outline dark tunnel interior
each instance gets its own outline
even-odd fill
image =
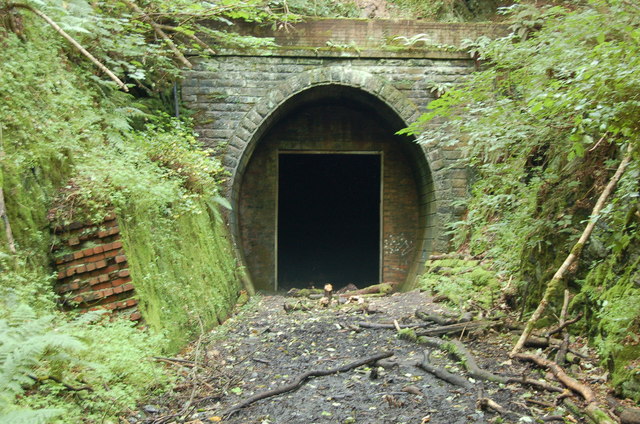
[[[381,156],[377,154],[348,154],[280,153],[279,158],[278,197],[278,226],[277,237],[278,286],[280,290],[313,286],[319,288],[330,282],[336,290],[350,283],[360,286],[378,283],[380,272],[380,232]]]

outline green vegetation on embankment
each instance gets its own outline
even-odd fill
[[[597,199],[630,147],[633,151],[630,164],[599,217],[596,227],[580,257],[562,281],[574,295],[569,312],[574,315],[582,311],[585,317],[572,331],[588,336],[591,343],[597,348],[619,394],[640,401],[640,172],[638,158],[640,151],[640,71],[640,8],[634,2],[590,0],[573,4],[571,8],[517,5],[509,10],[514,23],[511,36],[491,42],[480,40],[470,46],[485,69],[431,104],[429,110],[412,129],[423,143],[463,143],[468,151],[466,162],[473,171],[473,181],[466,216],[450,228],[455,247],[492,260],[494,270],[502,274],[505,284],[510,274],[518,290],[517,302],[529,312],[538,304],[545,286],[580,237]],[[558,313],[562,302],[562,290],[558,290],[548,311],[549,318]],[[464,272],[452,280],[458,289],[467,284]],[[430,274],[425,277],[424,284],[431,287],[441,276]],[[421,126],[427,123],[431,126],[423,134]],[[440,291],[448,289],[437,281]]]
[[[11,247],[3,221],[0,237],[0,423],[68,423],[117,422],[117,415],[147,396],[170,387],[171,379],[151,357],[177,351],[201,332],[209,329],[225,318],[235,303],[240,287],[237,266],[218,207],[224,202],[217,191],[224,174],[220,163],[197,143],[188,119],[178,120],[161,112],[160,83],[144,81],[143,71],[166,78],[175,68],[154,44],[144,44],[140,52],[108,50],[113,38],[83,30],[82,25],[95,29],[95,20],[102,19],[101,25],[124,25],[108,16],[91,16],[84,8],[80,16],[62,13],[57,17],[69,31],[95,50],[105,49],[99,59],[118,69],[130,60],[129,75],[147,85],[157,84],[158,92],[141,101],[118,90],[113,83],[98,79],[91,64],[40,19],[11,10],[13,25],[0,26],[0,181],[15,245]],[[53,288],[54,279],[49,254],[54,241],[49,230],[48,213],[53,204],[56,224],[74,221],[99,221],[112,209],[117,215],[146,329],[139,329],[132,323],[92,313],[75,317],[58,311]],[[152,69],[145,68],[135,55],[149,55],[155,48],[158,52],[146,58]],[[119,47],[139,44],[133,32]],[[91,37],[102,37],[99,47],[91,43]],[[73,2],[68,9],[89,4]],[[57,13],[51,1],[47,13]],[[11,18],[3,10],[2,24]]]

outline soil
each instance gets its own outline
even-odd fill
[[[181,376],[176,389],[146,405],[127,419],[131,423],[158,423],[186,422],[194,424],[214,422],[235,423],[300,423],[381,423],[443,423],[530,422],[553,415],[569,417],[571,413],[556,404],[557,393],[540,392],[517,384],[502,385],[469,379],[463,367],[438,349],[431,352],[431,363],[468,378],[472,386],[468,390],[451,385],[416,367],[424,358],[425,347],[414,342],[398,339],[396,329],[371,329],[358,327],[358,322],[425,324],[413,316],[417,308],[443,313],[444,308],[424,293],[414,291],[375,298],[367,298],[366,302],[322,307],[318,301],[302,300],[280,296],[262,296],[252,301],[222,326],[201,338],[179,357],[164,361]],[[513,341],[512,337],[486,330],[480,333],[466,335],[461,339],[475,356],[479,366],[501,375],[537,378],[544,376],[527,364],[507,359]],[[362,366],[343,373],[309,379],[297,390],[258,401],[229,416],[223,416],[223,411],[257,393],[280,387],[306,371],[334,368],[381,352],[392,352],[393,356],[381,364]],[[488,397],[513,413],[503,418],[492,410],[480,411],[476,404],[479,397]],[[286,312],[283,305],[305,302],[312,310]],[[567,418],[567,422],[583,422],[579,416]]]

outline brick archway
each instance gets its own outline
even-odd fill
[[[390,83],[382,78],[363,71],[341,66],[324,67],[297,74],[269,91],[269,95],[261,102],[257,104],[243,117],[230,140],[225,159],[226,165],[233,170],[228,194],[234,209],[230,217],[231,230],[244,266],[253,261],[253,257],[247,259],[243,243],[239,220],[239,209],[241,187],[245,172],[258,144],[274,124],[285,115],[295,109],[297,100],[314,93],[344,91],[365,97],[372,107],[385,110],[386,115],[394,122],[394,131],[404,127],[419,117],[418,108]],[[410,151],[413,163],[411,167],[419,191],[415,201],[417,233],[413,237],[411,250],[406,254],[411,259],[403,259],[401,283],[411,284],[420,271],[425,258],[432,250],[433,239],[438,236],[433,230],[438,227],[436,221],[436,204],[438,188],[433,185],[441,185],[442,180],[435,182],[432,177],[427,152],[418,145],[407,140],[403,149]],[[403,234],[387,234],[386,240],[383,235],[384,251],[396,249],[393,243],[399,243]],[[397,280],[391,271],[386,270],[388,264],[384,263],[385,271],[381,273],[383,281]],[[259,282],[257,286],[263,288],[269,286]],[[249,265],[249,274],[253,271]]]

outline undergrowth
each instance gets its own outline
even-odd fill
[[[572,330],[587,334],[611,373],[613,384],[620,395],[640,400],[640,378],[638,371],[640,344],[636,337],[640,319],[638,273],[640,218],[638,207],[640,196],[638,105],[640,28],[637,20],[638,8],[629,2],[590,0],[574,7],[515,5],[506,10],[513,21],[511,34],[496,41],[471,43],[474,54],[488,65],[457,88],[451,90],[430,104],[430,109],[413,128],[423,143],[461,146],[469,153],[463,163],[474,170],[466,217],[451,227],[454,249],[482,255],[504,274],[512,275],[518,291],[519,306],[526,316],[539,302],[544,288],[579,238],[595,204],[625,152],[632,146],[634,150],[630,164],[607,205],[600,214],[595,230],[576,264],[567,270],[562,285],[575,295],[569,313],[585,312],[585,319]],[[562,289],[552,299],[546,319],[556,322],[562,301]],[[463,280],[457,290],[467,286]]]
[[[22,37],[0,30],[0,140],[2,147],[0,181],[5,195],[7,215],[16,241],[16,254],[9,251],[3,224],[0,235],[0,364],[0,423],[116,423],[120,414],[157,391],[171,389],[171,380],[152,356],[176,352],[192,337],[218,324],[234,305],[239,287],[235,258],[218,210],[226,205],[217,192],[221,180],[225,177],[221,166],[196,141],[188,120],[179,121],[157,112],[147,104],[98,81],[84,66],[77,66],[76,57],[52,30],[34,24],[25,17]],[[52,240],[47,215],[59,225],[75,221],[99,222],[111,210],[116,210],[136,292],[147,328],[137,328],[134,324],[92,315],[73,318],[58,312],[53,288],[54,276],[49,257]]]

